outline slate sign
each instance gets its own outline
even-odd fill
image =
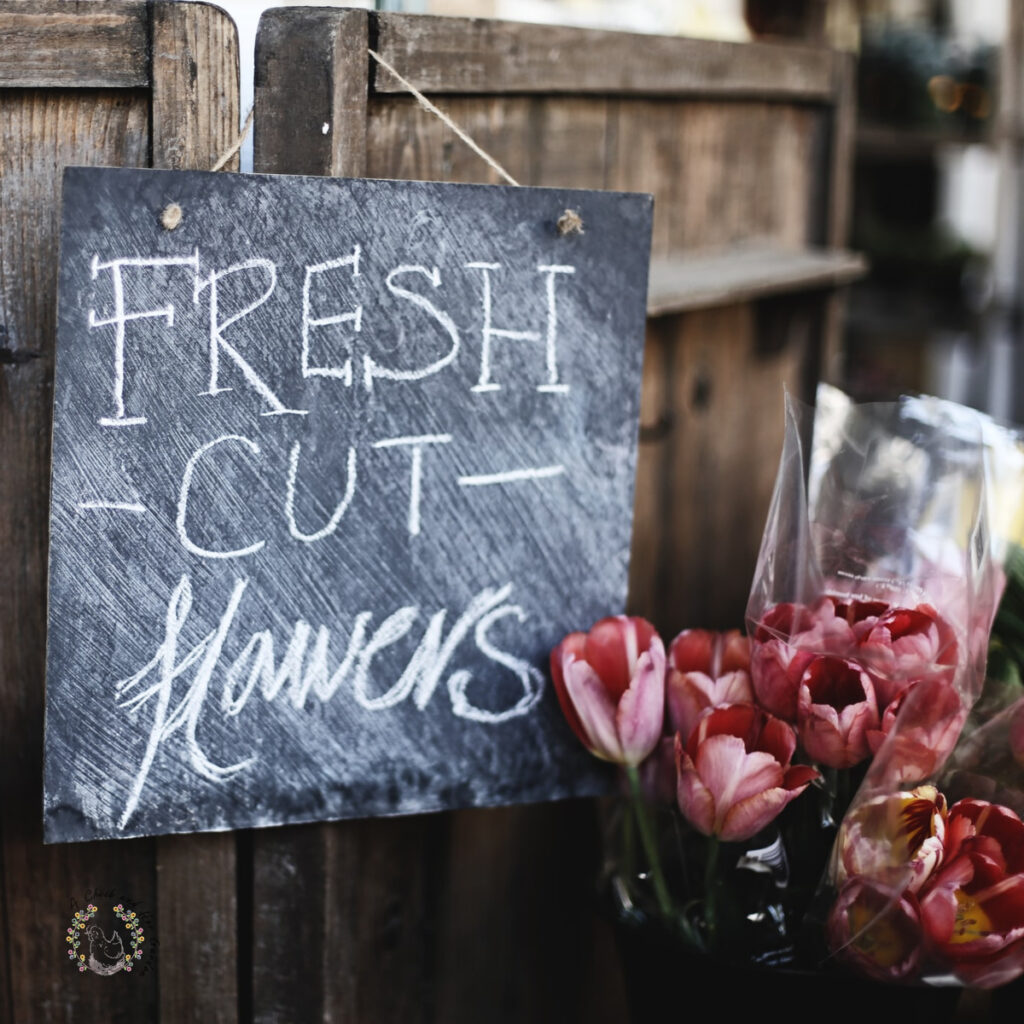
[[[71,167],[64,176],[53,448],[45,769],[45,833],[49,842],[256,826],[551,799],[604,791],[609,779],[564,726],[547,673],[547,652],[567,632],[623,608],[627,581],[652,199],[641,195],[432,183]],[[580,211],[585,233],[561,236],[554,225],[567,207]],[[160,220],[172,202],[183,216],[171,231]]]

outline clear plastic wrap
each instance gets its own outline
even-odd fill
[[[806,757],[831,770],[826,779],[852,774],[859,785],[844,811],[820,897],[819,922],[831,954],[873,977],[910,982],[942,976],[973,984],[997,985],[1024,969],[1024,826],[1011,809],[992,802],[997,786],[993,743],[970,741],[998,728],[1004,767],[1014,714],[1024,721],[1020,692],[1005,687],[992,720],[967,719],[983,690],[990,631],[1005,581],[1003,565],[1020,531],[1024,456],[1014,433],[971,410],[932,398],[904,398],[894,403],[856,405],[835,388],[821,387],[814,414],[788,400],[785,447],[747,610],[753,684],[760,702],[795,724]]]

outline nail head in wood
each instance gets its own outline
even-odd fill
[[[177,228],[182,220],[183,212],[180,206],[176,203],[170,203],[163,209],[160,219],[160,223],[165,230],[171,231]]]
[[[577,210],[567,208],[557,221],[557,225],[558,231],[561,236],[567,236],[573,234],[580,234],[584,233],[583,222]]]

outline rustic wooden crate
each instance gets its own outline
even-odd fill
[[[81,3],[0,1],[0,316],[7,332],[0,336],[0,864],[0,1020],[616,1021],[626,1014],[609,931],[593,913],[599,843],[593,805],[588,801],[234,833],[44,847],[41,842],[41,775],[46,557],[59,180],[64,163],[209,168],[234,139],[238,123],[237,42],[223,12],[202,4],[115,0]],[[437,101],[522,183],[651,191],[656,196],[653,271],[645,371],[630,604],[669,633],[684,624],[733,625],[741,616],[781,441],[781,384],[804,398],[834,355],[840,301],[834,289],[859,271],[859,262],[840,250],[846,229],[852,103],[850,59],[819,48],[751,46],[331,9],[271,10],[261,23],[256,70],[256,171],[496,182],[496,175],[369,58],[369,45]],[[61,946],[70,901],[92,888],[117,888],[156,910],[157,970],[120,981],[72,974]]]

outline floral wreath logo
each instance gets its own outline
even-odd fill
[[[128,910],[120,903],[113,907],[114,915],[122,921],[128,932],[130,951],[125,952],[123,939],[116,927],[108,938],[98,924],[88,924],[98,911],[98,907],[90,902],[84,911],[76,911],[67,932],[68,957],[81,973],[88,970],[101,975],[111,975],[123,970],[130,973],[135,962],[141,959],[143,951],[140,947],[145,941],[144,930],[135,912]],[[83,937],[88,940],[89,953],[80,952]]]

